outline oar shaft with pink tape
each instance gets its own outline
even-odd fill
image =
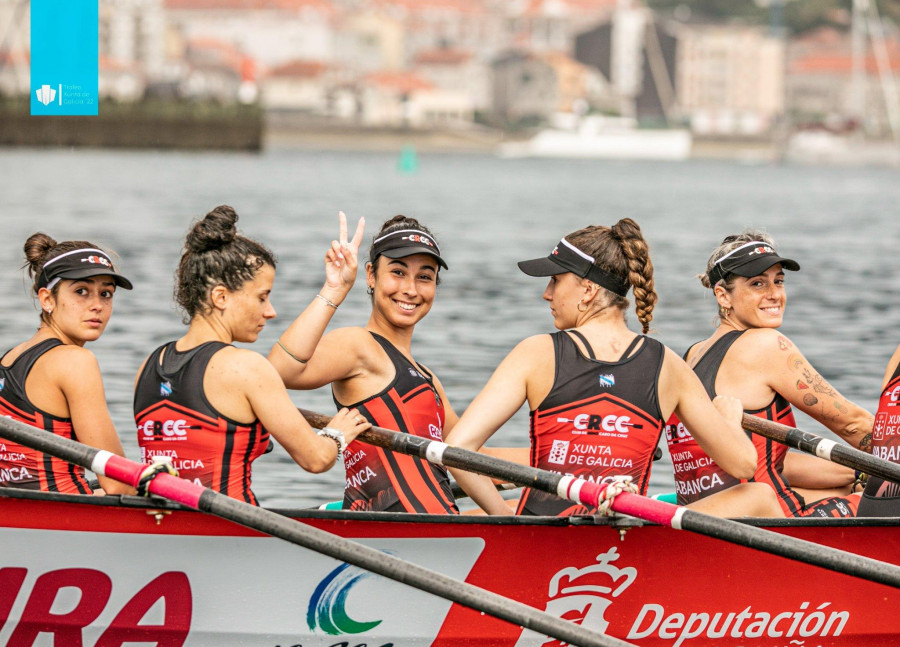
[[[691,531],[740,545],[895,587],[900,589],[900,567],[861,556],[726,519],[711,516],[682,507],[623,491],[613,498],[610,506],[614,511],[658,524]],[[374,427],[359,435],[360,440],[398,452],[419,457],[434,463],[468,471],[550,493],[593,508],[598,507],[608,486],[572,476],[521,465],[409,434]],[[300,409],[313,427],[327,425],[328,417]]]

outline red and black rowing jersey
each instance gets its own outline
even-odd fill
[[[84,475],[83,468],[0,437],[0,486],[65,493],[84,494],[93,493]],[[0,414],[70,440],[77,440],[70,418],[59,418],[39,409],[28,399],[25,389],[26,379],[36,361],[45,353],[64,343],[58,339],[47,339],[26,350],[8,367],[0,366]]]
[[[258,420],[248,424],[231,420],[214,409],[207,399],[203,387],[203,378],[211,357],[228,344],[221,342],[208,342],[183,352],[177,350],[173,341],[153,351],[149,357],[137,382],[134,399],[134,410],[141,461],[151,464],[153,456],[167,456],[182,477],[236,499],[255,504],[259,504],[251,488],[251,463],[266,451],[270,436]]]
[[[343,509],[444,514],[458,514],[446,469],[419,458],[397,453],[353,440],[343,454],[346,473],[346,482]],[[395,372],[395,378],[383,391],[355,404],[344,405],[335,400],[337,407],[357,408],[373,425],[419,436],[431,440],[442,441],[445,417],[444,406],[433,384],[433,377],[423,367],[413,364],[383,336],[371,333],[391,359]]]
[[[604,482],[617,475],[630,475],[642,494],[647,490],[653,456],[663,428],[657,389],[665,348],[659,341],[642,336],[636,338],[617,362],[597,361],[587,340],[577,331],[551,333],[555,355],[555,378],[548,396],[530,415],[531,454],[529,463],[534,467],[584,478],[593,482]],[[541,491],[525,487],[516,514],[561,516],[590,513],[591,509]],[[590,358],[582,354],[569,332],[580,337]],[[644,343],[629,357],[641,339]]]
[[[872,437],[872,454],[879,458],[900,464],[900,365],[898,365],[882,392],[874,421]],[[859,516],[896,516],[900,510],[900,485],[870,475],[867,483]]]
[[[674,469],[678,503],[685,505],[742,482],[746,482],[731,476],[707,455],[674,413],[666,424],[666,434]],[[791,488],[782,471],[788,447],[771,439],[745,431],[755,446],[758,458],[755,474],[750,481],[768,483],[776,493],[783,512],[790,517],[815,516],[854,516],[857,504],[856,498],[848,499],[836,497],[807,504],[802,496]],[[716,397],[715,383],[718,371],[729,349],[744,331],[730,331],[718,339],[693,368],[711,399]],[[791,404],[777,392],[771,403],[762,409],[745,411],[745,413],[792,427],[796,426]]]

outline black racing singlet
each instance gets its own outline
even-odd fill
[[[727,473],[711,460],[674,414],[667,423],[667,439],[674,467],[679,504],[687,504],[742,482]],[[786,516],[792,517],[811,516],[853,516],[857,503],[856,499],[848,500],[841,497],[833,497],[807,504],[802,496],[791,488],[782,472],[787,446],[759,435],[746,431],[757,451],[758,458],[756,472],[750,481],[768,483],[777,494],[779,503]],[[718,339],[693,368],[711,399],[716,397],[715,383],[719,368],[729,349],[745,331],[730,331]],[[784,397],[777,393],[769,405],[759,410],[744,410],[747,414],[781,423],[792,427],[796,426],[791,405]]]
[[[603,482],[616,475],[630,475],[642,494],[646,493],[654,453],[664,425],[659,406],[657,386],[666,347],[656,340],[638,335],[616,363],[596,360],[588,342],[577,330],[552,333],[555,356],[555,378],[549,394],[531,414],[530,434],[531,442],[530,464],[534,467],[576,476],[595,482]],[[590,509],[542,491],[525,488],[516,514],[561,516],[590,513]],[[579,337],[590,357],[584,356],[569,333]],[[644,343],[630,356],[641,339]]]
[[[353,440],[344,451],[346,482],[343,508],[357,510],[447,514],[458,514],[446,469],[424,460]],[[445,416],[443,403],[433,385],[433,378],[423,367],[413,364],[384,337],[371,333],[387,354],[394,366],[395,378],[383,391],[355,404],[345,405],[334,399],[337,407],[357,408],[373,425],[441,442]]]
[[[873,428],[872,454],[880,458],[896,463],[900,463],[900,363],[898,365],[881,394]],[[870,475],[859,507],[858,516],[900,516],[900,485]]]
[[[239,423],[220,414],[208,401],[203,388],[203,378],[211,357],[228,343],[208,342],[184,352],[177,352],[174,341],[155,350],[148,359],[137,382],[134,399],[134,411],[142,462],[151,463],[153,456],[169,456],[181,477],[248,503],[257,504],[257,499],[251,489],[251,462],[265,452],[270,437],[258,420],[249,423]],[[159,357],[164,352],[161,365]]]
[[[40,490],[52,492],[90,494],[91,490],[84,476],[83,468],[0,437],[0,486]],[[47,339],[26,350],[8,367],[0,366],[0,414],[68,439],[77,440],[70,418],[56,417],[35,407],[27,397],[25,389],[26,380],[34,364],[44,353],[64,343],[58,339]]]

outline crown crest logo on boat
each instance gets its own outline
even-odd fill
[[[607,596],[614,598],[622,594],[636,580],[638,573],[635,567],[617,567],[612,564],[621,557],[614,546],[605,552],[596,556],[596,563],[581,568],[573,567],[566,567],[560,570],[551,578],[548,588],[548,600],[544,611],[558,617],[570,620],[588,629],[605,633],[609,623],[604,617],[605,610],[613,603]],[[515,647],[524,647],[543,643],[535,642],[536,632],[525,630],[521,636]]]

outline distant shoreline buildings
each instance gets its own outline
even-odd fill
[[[256,104],[277,123],[324,124],[331,127],[461,131],[484,129],[527,132],[549,122],[554,113],[604,113],[636,118],[640,124],[690,127],[695,137],[771,139],[786,127],[861,129],[874,138],[889,135],[892,111],[900,110],[882,91],[886,66],[891,76],[900,69],[900,39],[894,26],[883,28],[881,52],[867,45],[861,55],[852,33],[827,27],[788,39],[766,27],[681,21],[660,16],[638,2],[618,0],[100,0],[99,83],[101,98],[125,104],[150,98]],[[0,96],[20,96],[29,93],[28,0],[0,0]]]

